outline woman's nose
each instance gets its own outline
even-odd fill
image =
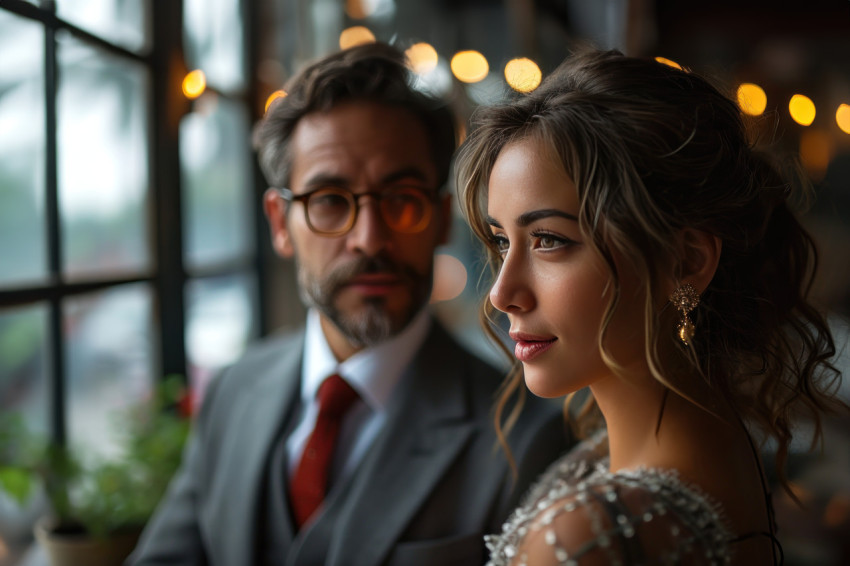
[[[497,278],[490,291],[490,300],[495,308],[508,314],[526,312],[534,308],[535,302],[533,293],[527,279],[529,272],[528,268],[523,266],[520,261],[507,254],[499,271]]]

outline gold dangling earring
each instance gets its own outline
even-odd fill
[[[695,327],[688,314],[697,307],[700,301],[700,297],[695,288],[689,283],[685,283],[672,292],[669,298],[670,302],[680,311],[681,317],[677,326],[678,336],[682,343],[687,346],[695,333]]]

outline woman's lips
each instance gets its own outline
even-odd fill
[[[545,352],[554,344],[557,339],[516,333],[511,333],[511,338],[516,341],[515,350],[515,356],[521,362],[529,362]]]

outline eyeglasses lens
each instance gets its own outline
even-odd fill
[[[420,190],[409,188],[400,188],[378,194],[379,207],[383,220],[392,230],[405,233],[419,232],[425,228],[430,220],[432,205],[427,195]],[[340,189],[332,188],[313,192],[307,202],[307,212],[309,223],[315,231],[328,234],[342,234],[353,226],[356,208],[355,195]]]

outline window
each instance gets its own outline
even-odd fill
[[[31,427],[87,453],[110,454],[111,416],[124,405],[148,393],[155,382],[170,373],[181,373],[200,389],[216,371],[239,355],[248,341],[264,330],[259,305],[261,277],[257,234],[261,212],[250,142],[250,126],[257,118],[248,74],[250,59],[248,3],[237,0],[154,2],[142,0],[7,0],[0,5],[0,412],[20,412]],[[0,532],[0,563],[15,564],[17,548],[29,543],[29,528],[16,533]],[[207,90],[193,101],[181,95],[180,80],[192,68],[206,72]],[[0,520],[10,511],[0,500]]]

